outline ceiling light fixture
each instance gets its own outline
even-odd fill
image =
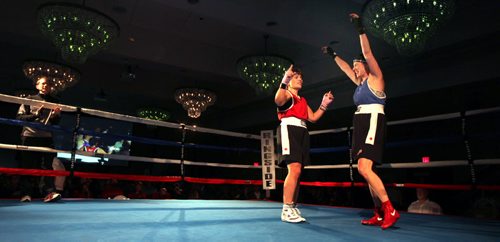
[[[277,87],[285,72],[292,63],[291,61],[286,58],[274,55],[267,55],[267,41],[270,35],[264,35],[265,43],[265,54],[263,55],[249,56],[241,58],[237,63],[237,70],[240,77],[245,80],[260,93],[268,94],[274,91]]]
[[[170,118],[170,114],[169,112],[159,108],[142,108],[143,109],[139,109],[137,112],[138,117],[154,120],[162,121],[166,121]]]
[[[395,47],[400,54],[410,56],[419,53],[424,49],[426,41],[437,31],[437,29],[449,20],[453,14],[455,5],[453,0],[373,0],[367,2],[364,6],[362,12],[362,21],[368,32],[384,40]]]
[[[56,93],[61,91],[77,83],[80,79],[80,73],[76,70],[68,66],[60,64],[45,61],[37,60],[26,61],[23,65],[23,71],[26,77],[30,79],[35,83],[41,77],[46,77],[51,84],[51,92]]]
[[[182,106],[187,112],[189,117],[194,118],[199,118],[202,112],[206,110],[207,107],[212,105],[216,102],[216,97],[215,93],[207,90],[195,88],[185,88],[176,90],[175,95],[175,100],[182,105]]]
[[[37,13],[38,17],[38,25],[44,35],[50,39],[61,50],[62,58],[68,62],[81,64],[85,62],[88,57],[95,54],[108,47],[112,41],[118,37],[119,33],[119,27],[117,23],[109,17],[93,9],[74,4],[64,3],[49,3],[40,6]]]

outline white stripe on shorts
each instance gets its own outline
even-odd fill
[[[374,145],[376,132],[377,128],[378,113],[373,113],[371,114],[370,115],[370,124],[367,136],[365,140],[366,145],[367,144]]]
[[[281,134],[281,143],[282,155],[290,155],[290,143],[288,133],[288,129],[286,124],[282,124],[281,126],[280,124]]]
[[[377,128],[378,116],[379,113],[384,114],[384,105],[378,104],[369,104],[367,105],[359,105],[357,110],[355,114],[370,114],[370,121],[368,133],[366,137],[365,142],[367,144],[374,145]]]
[[[281,128],[281,139],[282,151],[282,155],[290,155],[290,144],[287,125],[291,125],[296,126],[304,128],[307,128],[306,122],[304,120],[294,117],[286,117],[281,119],[280,130]]]

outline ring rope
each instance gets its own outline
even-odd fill
[[[379,168],[424,168],[435,167],[458,166],[468,166],[469,164],[467,160],[451,160],[447,161],[434,161],[427,163],[415,162],[382,164]],[[77,154],[86,156],[131,161],[137,161],[159,163],[180,164],[180,160],[156,158],[111,154],[97,154],[92,152],[76,151]],[[70,151],[60,150],[51,148],[34,146],[29,146],[6,144],[0,143],[0,148],[25,151],[47,152],[56,153],[71,153]],[[201,162],[197,162],[185,160],[184,162],[186,165],[209,166],[215,167],[236,168],[261,168],[261,166],[219,163]],[[305,166],[304,169],[338,169],[349,168],[351,164],[328,165],[313,165]],[[480,159],[475,161],[475,165],[493,165],[500,164],[500,159]],[[353,164],[352,167],[357,168],[357,164]]]
[[[101,137],[107,137],[117,139],[123,139],[146,144],[180,147],[182,142],[162,140],[128,135],[118,135],[110,133],[105,133],[88,130],[78,130],[77,134],[89,135]],[[387,143],[385,147],[391,148],[410,145],[421,144],[438,144],[458,142],[463,142],[463,135],[457,135],[459,134],[437,138],[427,138],[393,142]],[[0,123],[21,126],[26,126],[47,131],[54,131],[70,133],[74,132],[69,129],[58,126],[54,126],[46,125],[35,122],[31,122],[13,119],[0,118]],[[232,151],[260,153],[259,149],[236,147],[231,147],[231,148],[220,146],[208,145],[189,143],[185,143],[185,148],[191,148]],[[343,152],[350,149],[350,146],[338,146],[336,147],[329,147],[311,148],[309,152],[313,154],[320,153]],[[480,135],[469,135],[469,137],[483,137]],[[495,135],[493,134],[487,134],[488,137]]]
[[[142,124],[158,126],[170,128],[182,128],[182,126],[191,131],[224,135],[228,136],[244,138],[255,139],[260,140],[260,135],[249,134],[227,131],[219,130],[188,125],[168,122],[155,120],[146,119],[128,115],[113,113],[104,111],[85,108],[81,108],[81,113],[82,113],[105,118]],[[18,97],[4,94],[0,94],[0,101],[4,101],[4,102],[20,104],[37,105],[41,106],[42,105],[46,108],[52,108],[50,109],[59,108],[65,112],[78,112],[79,107],[36,100]]]
[[[76,151],[76,154],[85,156],[101,158],[106,158],[127,161],[135,161],[156,163],[169,164],[181,164],[180,160],[159,158],[144,157],[114,154],[100,154],[92,152]],[[29,151],[41,152],[52,153],[66,153],[70,154],[72,151],[60,150],[46,147],[17,145],[7,144],[0,143],[0,148],[12,150]],[[185,160],[184,164],[192,165],[205,166],[213,166],[231,168],[262,168],[259,166],[248,165],[230,164],[219,163],[197,162],[191,161]]]
[[[90,135],[98,137],[107,137],[116,139],[120,140],[121,139],[129,140],[135,142],[147,144],[168,146],[181,147],[181,142],[163,140],[141,137],[134,136],[128,135],[119,135],[108,133],[97,132],[89,130],[77,130],[76,134]],[[20,126],[26,126],[46,131],[52,131],[70,133],[74,133],[74,131],[69,129],[58,126],[45,125],[40,123],[35,122],[31,122],[13,119],[0,118],[0,123],[13,125]],[[201,149],[222,150],[231,151],[260,153],[260,150],[256,149],[239,147],[237,148],[231,148],[220,146],[209,145],[205,145],[190,143],[186,143],[185,146],[187,148],[197,148]]]
[[[22,98],[0,94],[0,100],[21,104],[32,104],[43,105],[47,108],[53,108],[57,107],[66,112],[74,112],[87,114],[106,118],[158,126],[173,128],[181,128],[185,130],[205,132],[205,133],[222,134],[228,136],[256,139],[260,140],[260,136],[256,135],[239,133],[198,127],[153,120],[144,119],[127,115],[118,114],[97,110],[81,108]],[[434,167],[456,165],[467,165],[471,166],[472,161],[472,170],[474,165],[500,164],[498,159],[473,160],[469,152],[468,155],[468,160],[464,161],[460,160],[456,161],[434,161],[431,163],[419,163],[415,162],[409,163],[404,163],[384,164],[380,168],[413,168]],[[492,108],[467,111],[459,113],[452,113],[388,122],[388,125],[395,125],[457,118],[461,118],[463,122],[466,116],[468,116],[499,111],[500,107]],[[237,168],[260,168],[260,166],[236,165],[232,165],[217,163],[211,163],[171,160],[167,160],[176,163],[186,162],[186,165],[200,165]],[[472,185],[450,185],[456,189],[480,189],[481,185],[475,185],[474,172],[472,172]],[[108,157],[115,156],[115,158],[123,160],[137,160],[137,157],[108,154],[92,154],[92,156],[101,157]],[[316,134],[335,133],[348,131],[348,128],[338,128],[329,130],[311,131],[312,135]],[[305,169],[346,168],[344,164],[329,166],[306,166]],[[165,161],[168,159],[163,159],[143,157],[138,158],[146,158],[140,161],[152,162],[153,161]],[[43,152],[47,152],[46,147],[35,147],[30,150],[37,150]],[[29,150],[28,146],[20,146],[14,145],[16,149]],[[405,184],[393,183],[387,186],[405,187]],[[348,186],[358,185],[351,181]],[[86,151],[78,154],[89,155]],[[351,169],[357,165],[351,165],[347,167]],[[58,150],[53,149],[48,152],[53,152]],[[318,148],[319,150],[323,151],[326,149]],[[213,147],[204,146],[208,149]],[[250,180],[242,180],[241,181],[247,182]],[[66,150],[61,152],[69,153]],[[73,154],[78,153],[73,150]],[[181,176],[181,181],[185,176]],[[304,182],[305,186],[309,182]],[[94,175],[98,177],[103,175]],[[126,175],[117,175],[121,177]],[[466,134],[465,138],[469,138]],[[467,139],[465,144],[467,147]],[[496,189],[494,185],[492,189]],[[63,131],[65,130],[59,127]]]
[[[447,161],[434,161],[427,163],[418,162],[396,163],[386,163],[376,167],[379,168],[394,168],[398,169],[403,168],[423,168],[438,167],[461,166],[468,166],[469,164],[467,160],[449,160]],[[348,164],[341,164],[337,165],[323,165],[305,166],[304,169],[333,169],[348,168],[351,166]],[[476,165],[496,165],[500,164],[500,159],[480,159],[474,161]],[[357,164],[352,164],[353,168],[357,168]]]
[[[111,179],[126,180],[141,181],[164,182],[177,182],[182,180],[180,176],[153,176],[141,175],[119,174],[104,173],[88,172],[84,172],[74,171],[74,176],[83,178],[100,179]],[[51,170],[27,169],[23,168],[10,168],[0,167],[0,173],[7,174],[18,175],[41,176],[69,176],[71,171]]]
[[[85,108],[81,108],[82,113],[84,113],[107,118],[144,124],[172,128],[180,128],[184,125],[187,130],[209,133],[218,134],[229,136],[261,140],[259,135],[233,132],[200,127],[182,124],[173,123],[162,121],[153,120],[135,117],[129,115],[119,114],[103,111]],[[69,112],[77,112],[78,107],[35,100],[2,94],[0,94],[0,101],[19,104],[42,105],[48,108],[55,108],[59,107],[62,111]],[[441,120],[461,117],[461,112],[452,113],[436,115],[424,117],[414,118],[395,121],[389,121],[386,125],[396,125],[420,122]],[[475,110],[471,110],[464,112],[465,116],[469,116],[500,111],[500,107],[494,107],[492,108],[481,109]],[[347,131],[347,126],[342,128],[328,129],[326,130],[310,131],[310,135],[329,133],[337,133]]]
[[[456,113],[452,113],[436,115],[429,116],[416,118],[392,121],[387,122],[387,126],[394,125],[407,124],[414,123],[432,121],[445,120],[447,119],[460,118],[462,113],[458,112]],[[488,108],[484,109],[472,110],[464,112],[464,116],[471,116],[481,114],[496,112],[500,111],[500,107],[495,107],[493,108]],[[338,133],[343,132],[348,130],[347,126],[346,128],[339,128],[323,130],[315,131],[310,131],[309,134],[312,135],[328,133]]]
[[[83,178],[100,179],[111,179],[137,181],[164,182],[179,182],[183,180],[180,176],[157,176],[135,175],[114,174],[106,173],[80,172],[75,171],[74,176]],[[500,185],[474,185],[450,184],[427,184],[405,183],[386,183],[385,187],[410,188],[422,188],[444,190],[489,190],[496,191],[500,190]],[[185,177],[184,181],[193,183],[210,184],[224,184],[247,185],[262,185],[262,180],[227,179],[215,178],[203,178]],[[8,168],[4,168],[0,167],[0,173],[16,175],[45,176],[68,176],[70,171],[39,170],[35,169]],[[304,186],[327,187],[342,187],[346,188],[354,186],[355,187],[368,187],[367,183],[359,182],[323,182],[315,181],[311,182],[305,181],[301,181],[300,184]],[[284,180],[277,180],[276,183],[284,183]]]

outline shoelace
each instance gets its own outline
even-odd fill
[[[297,209],[299,208],[294,207],[292,208],[290,208],[296,216],[301,217],[301,214],[299,210]]]
[[[301,213],[297,206],[297,204],[294,204],[292,208],[295,209],[296,213],[299,215],[301,215]]]
[[[301,220],[303,220],[303,218],[300,214],[300,213],[297,208],[292,207],[288,208],[291,210],[291,213],[294,218]]]

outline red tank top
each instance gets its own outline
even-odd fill
[[[292,96],[292,106],[287,109],[282,111],[278,110],[278,119],[281,120],[282,118],[289,117],[295,117],[304,120],[308,120],[308,107],[306,99],[303,97],[299,97],[289,92]]]

